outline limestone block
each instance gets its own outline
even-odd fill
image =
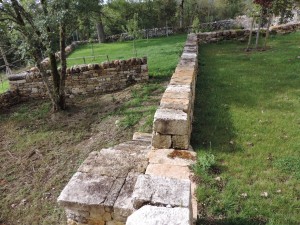
[[[115,198],[116,189],[118,188],[120,192],[122,186],[125,181],[124,177],[116,179],[112,177],[103,176],[99,175],[76,172],[68,183],[63,190],[58,198],[58,203],[62,206],[66,207],[66,208],[74,206],[87,206],[85,207],[102,205],[105,203],[109,203],[114,201],[108,198]],[[107,206],[112,206],[111,204]]]
[[[142,154],[138,156],[138,152],[129,152],[127,153],[111,148],[107,149],[103,149],[99,152],[92,152],[84,162],[79,168],[78,171],[85,173],[95,174],[112,177],[117,178],[117,177],[122,178],[126,178],[127,174],[131,171],[137,171],[144,172],[148,163],[146,158],[144,158]],[[132,154],[135,154],[139,157],[132,157],[131,153]]]
[[[197,57],[197,53],[192,53],[184,52],[181,57],[183,59],[196,59]]]
[[[183,166],[164,164],[149,164],[146,170],[146,174],[155,176],[159,176],[172,178],[179,179],[189,179],[189,177],[191,174],[191,172],[188,166]]]
[[[141,173],[130,173],[127,177],[124,186],[123,186],[119,195],[114,205],[114,220],[118,221],[123,222],[125,223],[128,216],[132,214],[134,210],[132,202],[132,195],[137,178],[140,174]]]
[[[132,201],[134,209],[138,209],[144,205],[148,204],[151,205],[158,205],[165,206],[169,205],[172,207],[180,207],[189,208],[191,204],[191,192],[190,185],[191,185],[189,180],[182,180],[176,179],[157,176],[147,175],[139,175],[137,179],[132,197]]]
[[[153,135],[152,142],[152,146],[155,148],[170,148],[172,144],[171,139],[171,135],[163,135],[156,132],[154,132]]]
[[[154,119],[154,131],[159,133],[162,134],[185,135],[189,133],[189,125],[190,121],[188,115],[184,112],[180,110],[168,109],[158,109],[155,114]]]
[[[110,221],[106,222],[106,224],[104,225],[125,225],[126,220],[125,222],[121,222],[117,221],[113,220],[115,221]]]
[[[132,141],[133,139],[134,141],[137,140],[147,141],[151,143],[152,135],[152,134],[147,133],[135,132],[133,135]]]
[[[105,225],[105,221],[95,220],[89,220],[88,223],[88,225]]]
[[[190,103],[189,99],[173,98],[168,98],[164,95],[161,100],[160,105],[161,108],[166,108],[170,109],[181,110],[186,113],[188,113],[190,110]]]
[[[152,206],[146,205],[148,206],[143,206],[143,207],[132,214],[128,219],[126,223],[126,225],[190,225],[192,224],[189,210],[186,208],[172,208],[160,207]]]
[[[37,88],[33,88],[31,89],[32,93],[38,93],[38,89]]]
[[[176,135],[172,136],[172,147],[176,149],[187,149],[189,148],[190,136],[191,135]]]
[[[182,166],[189,166],[195,163],[196,156],[196,152],[185,150],[164,149],[163,149],[153,149],[149,152],[148,156],[150,165],[151,164],[164,164]],[[178,153],[175,151],[180,151],[180,154],[175,154]]]

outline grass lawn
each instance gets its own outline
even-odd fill
[[[150,39],[148,40],[144,39],[136,40],[135,43],[137,51],[137,57],[141,57],[148,56],[149,76],[155,76],[168,77],[172,72],[176,66],[178,62],[178,58],[182,51],[184,44],[186,40],[186,34],[159,38]],[[107,54],[110,60],[121,59],[128,59],[136,56],[133,50],[133,41],[127,41],[125,42],[108,43],[100,44],[89,44],[78,47],[74,52],[69,55],[67,60],[68,66],[79,64],[84,64],[82,57],[91,56],[93,55],[93,51],[95,56],[104,55],[100,57],[96,57],[95,60],[92,58],[87,58],[85,63],[98,63],[102,62],[107,61]],[[75,60],[69,58],[81,58]]]
[[[0,81],[0,94],[6,92],[9,88],[9,84],[8,80],[4,79],[6,80],[1,81],[3,82]]]
[[[245,43],[233,42],[225,42],[200,46],[199,73],[197,87],[195,111],[195,122],[193,128],[192,145],[198,152],[199,164],[197,170],[200,176],[200,182],[197,193],[200,204],[200,214],[201,218],[198,224],[246,224],[299,225],[300,219],[300,79],[299,73],[300,69],[300,32],[282,36],[271,37],[269,45],[271,49],[261,52],[244,53]]]

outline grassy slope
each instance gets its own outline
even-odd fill
[[[0,223],[12,225],[17,224],[31,225],[52,224],[65,224],[66,218],[62,208],[58,206],[56,200],[58,195],[90,151],[99,150],[104,147],[111,146],[131,138],[134,131],[151,132],[152,128],[153,116],[165,87],[158,75],[164,79],[170,77],[178,62],[179,55],[174,50],[176,43],[184,44],[185,36],[174,37],[152,40],[161,48],[156,48],[156,54],[148,57],[152,65],[149,72],[156,76],[146,84],[138,84],[125,90],[105,95],[81,96],[68,101],[70,109],[53,117],[50,112],[50,103],[46,100],[28,102],[13,107],[5,112],[0,112]],[[128,50],[122,48],[122,43],[112,44],[112,48],[119,47],[114,51],[124,52]],[[109,44],[104,46],[109,49]]]
[[[201,185],[198,191],[198,196],[202,204],[201,211],[203,218],[199,224],[209,224],[215,218],[227,218],[212,224],[299,224],[300,218],[300,140],[299,136],[300,120],[300,60],[296,57],[300,55],[299,46],[300,32],[284,36],[272,37],[269,44],[271,48],[267,51],[247,53],[243,51],[245,44],[230,42],[200,46],[200,70],[197,87],[197,98],[195,110],[195,121],[193,135],[193,145],[201,155],[205,152],[210,152],[215,155],[221,174],[215,174]],[[261,192],[267,192],[269,197],[261,197]],[[221,176],[221,182],[214,180],[216,176]],[[241,193],[247,193],[247,197],[243,198]]]
[[[148,41],[144,39],[138,40],[136,42],[137,56],[139,57],[148,56],[149,74],[152,76],[169,76],[172,70],[177,63],[178,57],[180,54],[184,45],[184,41],[186,40],[186,35],[177,35],[175,36],[165,37],[161,38],[149,39]],[[106,55],[109,55],[109,60],[122,59],[126,59],[131,58],[136,56],[133,52],[133,41],[121,42],[102,44],[93,44],[94,53],[97,57],[97,55],[104,55],[106,56],[96,58],[94,62],[92,58],[91,58],[85,62],[90,63],[97,63],[102,62],[107,60]],[[78,47],[68,58],[75,58],[87,56],[92,56],[92,44],[82,46]],[[68,62],[68,66],[79,64],[83,64],[83,60],[81,59],[74,60],[70,59]]]

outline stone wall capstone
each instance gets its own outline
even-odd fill
[[[65,90],[67,97],[71,98],[75,95],[99,93],[105,93],[123,89],[132,83],[141,82],[148,80],[148,72],[147,57],[142,58],[134,58],[126,60],[116,60],[99,64],[78,65],[67,69],[66,86]],[[9,77],[10,89],[19,93],[22,98],[44,98],[48,96],[43,80],[39,71],[34,69],[10,76]],[[51,82],[52,78],[49,71],[47,79]]]

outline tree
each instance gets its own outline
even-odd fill
[[[139,14],[135,13],[132,19],[128,21],[127,28],[127,33],[133,37],[133,48],[135,56],[137,56],[136,46],[135,43],[135,39],[136,39],[140,37],[140,31],[138,23],[138,15]]]
[[[66,109],[64,86],[65,88],[66,66],[65,44],[66,34],[66,28],[68,24],[68,17],[73,14],[70,11],[70,5],[75,2],[71,0],[65,0],[61,1],[55,0],[51,1],[41,0],[39,3],[35,1],[28,1],[20,2],[16,0],[5,1],[1,0],[0,9],[1,13],[0,20],[4,21],[15,28],[23,38],[23,43],[29,47],[28,52],[34,60],[36,65],[39,70],[49,94],[49,97],[52,103],[53,112]],[[46,70],[47,70],[47,65],[43,64],[44,53],[48,55],[49,59],[52,79],[52,84],[50,84]],[[60,73],[57,66],[56,52],[59,48],[60,45],[60,55],[62,67]]]

